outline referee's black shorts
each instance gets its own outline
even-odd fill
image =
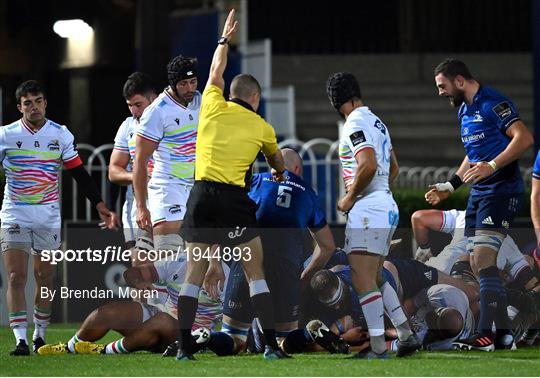
[[[181,234],[185,241],[195,243],[218,244],[222,246],[235,246],[249,241],[258,236],[256,214],[256,204],[249,197],[245,188],[222,183],[207,181],[195,181],[187,202],[187,209],[181,229]]]

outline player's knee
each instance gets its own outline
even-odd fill
[[[101,323],[102,322],[106,322],[110,319],[112,319],[118,316],[118,313],[111,308],[111,307],[107,305],[96,308],[89,316],[89,318],[93,318],[97,321]]]
[[[11,288],[16,289],[24,288],[26,284],[27,279],[27,275],[25,273],[12,271],[13,272],[9,272],[8,277],[8,283]]]
[[[424,211],[422,210],[418,210],[413,213],[411,217],[411,223],[413,228],[417,228],[424,227]]]
[[[53,269],[48,271],[36,271],[35,270],[34,275],[36,282],[39,286],[51,287],[53,284],[54,277],[54,273]]]

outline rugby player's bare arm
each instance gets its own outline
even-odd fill
[[[305,280],[310,279],[313,274],[324,267],[334,252],[336,248],[333,236],[329,226],[327,224],[316,232],[310,231],[317,244],[313,252],[312,259],[301,275],[301,280]]]
[[[391,153],[390,168],[389,183],[391,184],[399,174],[399,165],[394,150],[392,150]]]
[[[356,153],[355,157],[358,167],[354,179],[345,196],[338,201],[337,207],[339,211],[347,212],[352,208],[357,198],[371,182],[377,170],[377,162],[374,149],[370,147],[363,148]]]
[[[281,179],[278,178],[278,181],[284,181],[284,177],[283,174],[286,168],[284,162],[281,150],[279,148],[274,154],[269,156],[265,156],[268,164],[273,170],[272,169],[272,174],[274,178],[279,175]]]
[[[444,190],[439,186],[448,184],[448,182],[443,184],[440,183],[432,185],[429,185],[429,191],[425,194],[425,198],[427,202],[434,206],[438,204],[450,196],[451,192],[445,188]],[[460,166],[456,172],[455,175],[459,177],[463,182],[466,173],[470,168],[468,156],[465,156]]]
[[[128,268],[123,275],[126,282],[129,286],[137,289],[148,290],[154,290],[152,283],[159,281],[159,276],[155,266],[151,263]]]
[[[216,86],[223,90],[225,85],[223,75],[227,64],[228,42],[229,41],[237,30],[238,22],[234,20],[235,11],[233,8],[230,12],[225,23],[222,36],[226,38],[227,42],[220,45],[219,43],[214,53],[211,65],[209,78],[207,84]]]
[[[150,214],[146,206],[148,174],[147,167],[149,158],[156,149],[158,145],[156,142],[150,141],[139,136],[136,137],[136,152],[134,161],[132,178],[137,208],[137,223],[140,228],[149,230],[151,227],[151,223]]]
[[[523,122],[519,120],[512,124],[506,131],[506,135],[511,138],[511,141],[507,147],[494,159],[498,169],[503,167],[518,159],[533,145],[534,141],[533,137]]]
[[[110,159],[108,174],[108,179],[113,183],[123,186],[132,185],[132,173],[126,170],[130,160],[130,155],[128,153],[113,149]]]
[[[224,284],[226,279],[220,258],[214,256],[217,249],[220,245],[213,245],[210,253],[209,264],[203,283],[203,288],[209,295],[212,299],[217,300],[219,297],[219,293],[224,291]]]

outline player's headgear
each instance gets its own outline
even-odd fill
[[[179,81],[193,78],[197,76],[197,58],[187,57],[180,55],[172,59],[167,65],[167,74],[168,82],[172,89],[176,92],[176,85]]]
[[[346,72],[338,72],[329,76],[329,77],[326,83],[326,93],[332,105],[338,112],[342,105],[354,98],[361,99],[361,91],[358,82],[353,74]]]

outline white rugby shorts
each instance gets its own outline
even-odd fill
[[[363,251],[384,256],[388,255],[391,240],[397,226],[399,219],[399,215],[398,208],[391,193],[384,191],[377,191],[359,199],[349,212],[345,232],[345,244],[344,249],[347,254],[353,251]]]
[[[179,221],[183,220],[186,210],[186,206],[190,191],[192,187],[177,183],[165,184],[157,184],[152,182],[151,179],[148,186],[148,201],[149,209],[153,226],[165,221]]]
[[[59,249],[61,242],[61,218],[60,209],[58,203],[39,205],[13,205],[5,203],[0,212],[1,224],[1,248],[3,253],[9,249],[14,249],[23,250],[29,253],[38,254],[43,250],[54,250]]]

